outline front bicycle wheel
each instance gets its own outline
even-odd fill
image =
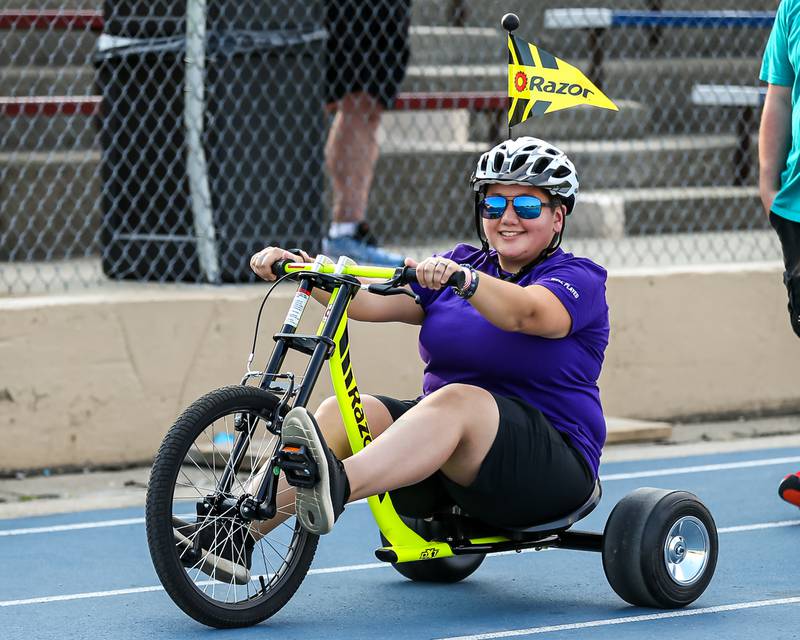
[[[152,468],[146,500],[146,530],[151,557],[160,581],[171,598],[189,616],[206,625],[221,628],[250,626],[265,620],[282,608],[295,592],[307,573],[318,543],[318,537],[303,530],[288,507],[280,509],[272,520],[252,521],[244,516],[243,502],[256,492],[262,474],[270,471],[269,463],[279,444],[279,438],[267,430],[267,422],[277,419],[278,397],[257,387],[231,386],[210,392],[188,407],[165,436]],[[235,473],[231,459],[238,446],[243,448]],[[256,527],[268,533],[249,534]],[[227,570],[226,565],[238,567],[238,573]]]

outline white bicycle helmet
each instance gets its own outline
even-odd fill
[[[471,179],[471,186],[477,192],[482,192],[487,184],[515,184],[536,186],[560,197],[567,209],[567,215],[573,210],[579,187],[579,182],[575,166],[562,150],[541,139],[527,136],[511,140],[506,140],[482,155],[478,162],[476,170]]]
[[[482,233],[481,217],[479,210],[479,202],[488,184],[514,184],[535,186],[559,197],[566,208],[566,215],[570,214],[574,208],[579,187],[578,175],[574,165],[564,152],[553,145],[541,139],[527,136],[514,139],[509,139],[497,145],[481,156],[470,182],[475,193],[475,227],[484,250],[488,252],[488,244]],[[552,242],[537,259],[520,271],[517,277],[528,271],[554,252],[560,245],[566,223],[566,218],[561,232],[555,235]]]

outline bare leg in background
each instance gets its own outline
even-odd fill
[[[345,95],[336,105],[336,114],[329,133],[325,149],[326,166],[332,183],[333,199],[333,222],[361,222],[365,217],[369,193],[379,152],[377,134],[383,109],[377,100],[364,91]]]

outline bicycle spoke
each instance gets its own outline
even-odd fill
[[[273,545],[271,544],[276,544],[286,548],[287,551],[291,549],[291,544],[289,544],[280,540],[272,538],[270,538],[268,544]],[[277,551],[276,549],[276,553],[278,553]]]
[[[216,489],[209,488],[193,484],[189,484],[177,482],[175,484],[176,487],[181,487],[195,490],[200,497],[204,497],[209,493],[213,493]],[[207,493],[203,493],[199,490],[202,490]],[[181,499],[186,499],[185,497]]]
[[[228,427],[228,416],[224,416],[223,420],[225,426],[226,438],[228,442],[236,442],[235,436],[232,436]],[[233,475],[233,479],[238,485],[242,493],[248,493],[237,473]],[[249,430],[241,432],[246,434],[247,446],[246,448],[249,450],[251,443],[250,433]],[[231,454],[228,458],[228,463],[232,459],[233,449],[234,445],[231,445]]]
[[[193,447],[194,448],[199,459],[204,462],[206,469],[211,473],[212,479],[212,483],[215,487],[219,486],[219,478],[216,473],[215,469],[216,447],[212,442],[212,448],[210,456],[213,467],[208,465],[207,454],[202,451],[196,441],[194,442],[187,455],[194,463],[194,459],[189,455]]]
[[[213,478],[209,479],[208,476],[203,469],[201,469],[195,460],[194,460],[191,455],[189,451],[183,461],[188,459],[197,469],[207,480],[211,480],[211,484],[216,485]]]
[[[254,460],[251,458],[251,478],[254,476],[258,476],[262,467],[268,463],[267,455],[271,448],[273,452],[277,447],[277,436],[272,435],[269,439],[262,439],[260,444],[258,453]]]
[[[276,574],[272,565],[269,561],[264,552],[263,546],[260,543],[260,539],[257,543],[258,545],[259,551],[263,559],[265,568],[266,568],[272,571],[272,575]],[[268,583],[272,581],[268,580]]]
[[[280,557],[281,554],[275,548],[272,544],[272,543],[269,539],[265,538],[264,540],[266,543],[274,553]],[[287,549],[290,548],[288,545],[284,545],[287,546]]]
[[[211,436],[209,437],[206,430],[202,431],[210,441],[212,449],[212,472],[215,479],[217,478],[216,469],[216,454],[217,450],[215,442],[216,438],[215,427],[215,422],[212,422],[210,426],[211,430]]]

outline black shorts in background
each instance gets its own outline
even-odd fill
[[[364,91],[376,98],[386,108],[391,108],[405,74],[410,54],[408,36],[411,14],[411,0],[327,0],[325,25],[328,32],[327,49],[327,73],[326,102],[336,102],[349,93]]]
[[[796,335],[800,336],[800,224],[771,212],[769,216],[770,223],[778,235],[781,243],[785,268],[783,280],[788,292],[788,308],[790,319],[790,323]]]
[[[434,512],[455,504],[470,516],[496,526],[524,527],[555,520],[576,510],[586,501],[594,488],[595,478],[583,456],[572,446],[568,438],[555,429],[539,410],[516,398],[509,398],[492,393],[498,406],[500,417],[497,435],[473,483],[468,488],[458,485],[439,471],[422,482],[390,492],[395,509],[404,516],[427,517]],[[386,406],[394,420],[417,404],[416,400],[398,400],[383,396],[374,396]]]

